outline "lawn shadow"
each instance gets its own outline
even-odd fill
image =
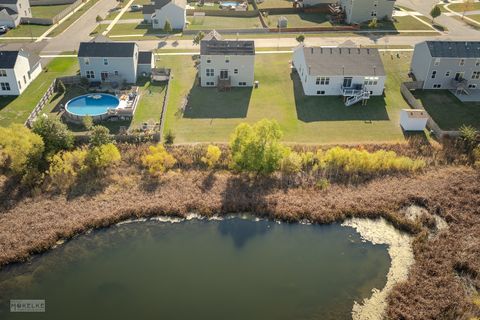
[[[183,115],[184,118],[197,119],[209,119],[214,118],[223,119],[246,118],[253,89],[251,87],[247,88],[233,88],[229,91],[221,92],[216,88],[206,88],[194,85],[190,91]]]
[[[17,98],[16,96],[3,96],[5,97],[0,97],[0,111],[4,109],[5,108]]]
[[[359,103],[349,107],[345,106],[341,96],[305,96],[299,76],[296,72],[292,72],[291,76],[294,93],[297,116],[300,121],[307,122],[330,121],[390,121],[386,108],[386,104],[385,97],[381,96],[371,98],[366,106],[363,106]]]

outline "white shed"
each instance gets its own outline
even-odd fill
[[[429,117],[428,113],[424,110],[412,109],[402,109],[400,117],[400,124],[404,131],[423,131],[425,128]]]

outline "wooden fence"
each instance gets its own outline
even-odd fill
[[[404,98],[410,106],[412,108],[426,111],[422,104],[418,102],[416,98],[413,95],[411,91],[423,89],[423,81],[413,81],[411,82],[403,82],[400,87],[401,93]],[[433,131],[434,133],[439,139],[446,136],[455,137],[461,136],[459,131],[448,131],[442,130],[434,120],[430,116],[427,121],[427,128]]]
[[[45,25],[51,25],[55,24],[69,14],[79,6],[83,3],[83,0],[76,0],[68,7],[62,11],[52,18],[38,18],[34,17],[28,18],[21,18],[21,23],[24,24]]]
[[[57,79],[54,79],[51,84],[50,86],[40,100],[33,110],[24,124],[26,127],[31,128],[31,126],[37,117],[43,109],[48,102],[51,96],[55,93],[57,85]]]
[[[170,69],[168,72],[169,76],[169,80],[168,80],[164,97],[163,101],[162,110],[160,118],[160,125],[159,132],[158,141],[161,141],[164,127],[166,114],[168,101],[169,97],[170,87],[170,81],[172,77],[172,74]]]

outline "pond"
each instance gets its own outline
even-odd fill
[[[123,224],[82,235],[44,254],[37,256],[28,263],[12,265],[0,270],[0,319],[13,319],[170,319],[350,319],[353,303],[370,297],[372,288],[382,289],[385,285],[390,265],[390,259],[386,245],[377,245],[364,241],[355,229],[338,224],[328,225],[288,224],[248,218],[233,217],[220,220],[187,220],[175,223],[155,220]],[[9,313],[9,299],[46,299],[46,312],[34,314]]]

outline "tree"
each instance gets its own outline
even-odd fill
[[[205,164],[210,168],[214,168],[218,162],[220,158],[222,153],[219,147],[213,145],[209,145],[206,152],[205,156],[201,158],[201,161]]]
[[[67,126],[58,119],[49,117],[46,115],[41,115],[33,124],[32,131],[42,137],[43,142],[45,147],[44,152],[44,159],[48,159],[52,156],[60,151],[65,150],[71,149],[73,146],[74,138],[72,133],[68,130]]]
[[[169,130],[165,133],[164,138],[166,146],[167,145],[172,145],[174,143],[175,137],[174,133],[170,130]]]
[[[63,189],[70,187],[75,181],[78,176],[87,170],[86,161],[88,151],[84,148],[71,151],[66,151],[60,152],[53,156],[49,168],[48,173],[54,185]]]
[[[301,44],[304,43],[305,39],[305,35],[301,34],[296,37],[296,41]]]
[[[477,145],[477,139],[478,133],[476,129],[472,126],[468,125],[462,125],[459,130],[460,132],[460,137],[464,143],[465,149],[466,152],[470,153]]]
[[[440,6],[436,5],[432,8],[432,9],[430,13],[430,14],[432,18],[432,23],[434,22],[435,18],[439,17],[441,14],[441,10]]]
[[[201,40],[205,37],[205,36],[204,32],[201,31],[197,33],[193,39],[193,44],[195,45],[199,45]]]
[[[41,159],[44,152],[44,144],[41,137],[19,124],[13,124],[6,128],[0,126],[0,166],[16,174],[26,174],[29,169],[36,168]]]
[[[89,168],[92,169],[105,168],[109,166],[113,165],[117,163],[121,160],[121,156],[120,152],[116,146],[112,143],[107,143],[94,147],[90,149],[87,155],[86,162]]]
[[[103,19],[100,15],[97,15],[96,20],[97,23],[99,23],[104,20]]]
[[[93,125],[93,119],[92,117],[87,115],[82,119],[82,123],[84,127],[87,131],[90,131],[92,129]]]
[[[372,29],[376,29],[378,26],[378,22],[377,18],[373,18],[368,24],[368,27]]]
[[[288,152],[288,154],[284,156],[284,157],[281,162],[281,169],[282,173],[287,174],[292,174],[300,172],[302,168],[302,156],[300,155],[296,152]]]
[[[231,138],[230,146],[232,155],[232,165],[235,169],[239,170],[264,174],[268,174],[280,168],[280,162],[289,149],[282,145],[280,142],[282,135],[279,124],[274,120],[264,119],[251,126],[249,124],[243,123],[237,126]]]
[[[91,128],[90,143],[90,145],[93,147],[104,145],[110,143],[111,143],[112,140],[110,136],[110,132],[109,129],[103,126],[99,125],[96,125]]]
[[[165,172],[172,168],[176,163],[176,159],[170,154],[166,151],[163,145],[159,144],[158,145],[149,147],[149,151],[142,157],[142,162],[144,166],[148,168],[149,173],[153,175],[157,175]]]
[[[166,19],[164,26],[163,31],[167,33],[171,33],[172,32],[172,28],[170,22],[167,20]]]

